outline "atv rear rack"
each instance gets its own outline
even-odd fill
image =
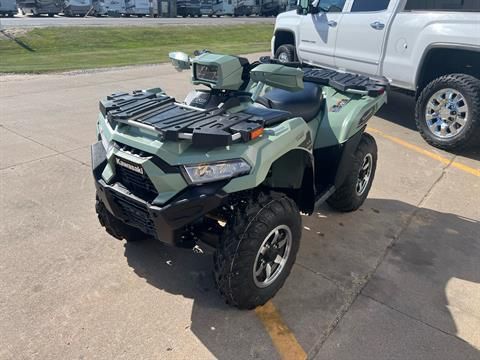
[[[100,110],[112,126],[116,123],[122,123],[158,132],[162,141],[191,140],[193,145],[206,147],[227,146],[238,140],[246,142],[261,134],[266,118],[241,112],[237,113],[228,113],[221,109],[217,109],[209,111],[174,102],[175,99],[164,94],[152,92],[148,91],[135,91],[131,94],[125,93],[112,94],[105,100],[100,101]]]
[[[292,67],[301,68],[304,73],[303,81],[316,83],[322,85],[331,87],[339,91],[363,95],[367,95],[371,97],[376,97],[381,95],[389,88],[389,83],[387,79],[383,77],[379,79],[371,78],[367,76],[348,72],[341,72],[325,68],[315,67],[297,62],[290,62],[284,63],[280,62],[276,59],[273,59],[268,56],[260,57],[260,63],[268,63],[282,65]]]

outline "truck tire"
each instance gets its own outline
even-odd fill
[[[351,169],[344,182],[334,193],[331,197],[327,199],[327,203],[334,209],[343,212],[350,212],[358,209],[364,202],[367,197],[374,179],[377,161],[377,146],[375,140],[371,135],[364,133],[356,150],[354,156],[354,160]]]
[[[423,90],[417,100],[415,114],[417,127],[421,135],[427,143],[438,148],[448,150],[458,149],[470,145],[475,141],[480,142],[478,135],[480,131],[480,80],[472,76],[464,74],[450,74],[438,78],[429,83]]]
[[[107,210],[102,202],[97,197],[95,207],[98,219],[100,223],[110,235],[120,240],[124,239],[129,242],[137,241],[143,239],[147,237],[147,235],[138,229],[123,223],[115,217]]]
[[[288,44],[283,45],[279,46],[275,53],[275,59],[278,59],[280,63],[281,62],[285,63],[286,62],[293,62],[297,61],[296,50],[294,45]]]
[[[287,278],[295,261],[299,246],[301,235],[301,217],[295,202],[283,194],[273,192],[256,194],[236,207],[231,217],[227,222],[218,247],[214,255],[214,268],[215,282],[217,287],[227,303],[240,309],[251,309],[264,304],[277,293]]]

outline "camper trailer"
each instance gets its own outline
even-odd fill
[[[43,14],[47,14],[51,17],[62,12],[63,6],[63,1],[57,0],[18,0],[17,3],[18,7],[23,15],[30,14],[34,16],[38,16]]]
[[[257,5],[258,0],[235,0],[234,3],[234,16],[248,16],[253,15],[258,13],[258,9],[256,5]]]
[[[200,5],[200,11],[201,15],[205,15],[211,17],[213,16],[213,4],[214,0],[201,0]]]
[[[92,10],[92,6],[93,6],[92,0],[65,0],[63,11],[64,15],[69,17],[74,16],[84,16]]]
[[[233,16],[235,8],[234,3],[235,0],[213,0],[215,1],[213,5],[213,13],[218,17],[225,15]]]
[[[17,9],[16,0],[0,0],[0,15],[3,16],[7,16],[12,17],[17,13]]]
[[[276,16],[280,13],[284,11],[285,11],[286,6],[286,2],[281,0],[262,0],[260,14],[262,16]]]
[[[101,0],[99,1],[95,1],[93,7],[94,5],[94,14],[97,16],[109,16],[118,17],[122,15],[122,14],[126,12],[125,5],[125,0]]]
[[[201,16],[200,5],[200,0],[177,0],[177,15],[180,16],[185,17],[189,16],[194,17],[198,16],[199,17]]]
[[[285,11],[289,11],[294,10],[297,8],[297,0],[288,0]]]
[[[132,16],[142,17],[150,14],[150,5],[149,0],[126,0],[125,3],[125,13],[123,13],[127,16],[134,15]]]

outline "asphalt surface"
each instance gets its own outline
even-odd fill
[[[188,73],[175,73],[168,64],[75,74],[12,76],[0,77],[0,247],[0,359],[37,358],[140,359],[269,359],[286,358],[270,338],[265,322],[253,311],[239,311],[225,305],[213,287],[211,255],[162,246],[154,241],[127,243],[113,239],[98,224],[94,210],[94,187],[90,170],[89,145],[95,141],[95,124],[99,98],[116,91],[160,86],[179,99],[189,90]],[[480,359],[480,182],[480,152],[477,148],[459,156],[436,150],[426,145],[413,128],[413,104],[410,98],[393,93],[388,104],[369,122],[369,130],[378,143],[379,160],[376,178],[368,199],[359,211],[347,214],[335,213],[326,206],[310,217],[303,217],[304,231],[299,255],[291,275],[273,301],[286,327],[311,359]]]
[[[211,18],[207,17],[197,18],[154,18],[146,17],[140,18],[132,17],[110,18],[106,17],[98,18],[94,17],[76,18],[71,18],[60,16],[56,16],[52,18],[46,16],[36,17],[22,16],[18,15],[13,18],[0,18],[0,28],[22,28],[76,26],[150,26],[177,25],[181,26],[190,25],[235,25],[261,23],[274,24],[275,18],[253,17],[229,17]]]

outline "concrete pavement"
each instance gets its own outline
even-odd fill
[[[0,78],[0,192],[1,196],[0,311],[0,359],[29,358],[86,358],[247,359],[274,359],[281,358],[257,314],[228,308],[216,293],[211,278],[211,255],[165,247],[153,241],[126,243],[111,238],[98,225],[94,211],[94,190],[89,167],[89,146],[95,139],[95,124],[99,98],[115,91],[161,86],[179,99],[189,90],[188,73],[175,73],[168,64],[87,73],[25,76],[8,75]],[[304,217],[304,230],[301,248],[292,274],[273,301],[285,323],[311,358],[320,359],[479,359],[480,351],[480,178],[450,166],[454,161],[479,169],[480,161],[478,148],[457,156],[429,148],[411,127],[411,99],[395,94],[370,125],[379,147],[379,163],[376,178],[368,200],[358,212],[338,215],[326,206],[312,217]],[[445,164],[378,135],[374,132],[393,136],[444,157],[452,162]]]

